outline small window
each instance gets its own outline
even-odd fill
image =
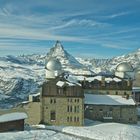
[[[67,106],[67,112],[70,112],[70,108],[71,107]]]
[[[70,99],[70,102],[72,102],[72,99]]]
[[[80,109],[79,111],[79,106],[77,106],[77,113],[79,113]]]
[[[78,104],[79,103],[79,99],[77,99]]]
[[[118,91],[117,90],[115,94],[118,95]]]
[[[72,122],[72,115],[70,118],[70,122]]]
[[[54,99],[54,103],[56,103],[56,99]]]
[[[79,117],[77,117],[77,122],[79,122]]]
[[[72,106],[70,106],[70,112],[72,112]]]
[[[51,121],[55,121],[56,119],[56,115],[55,111],[51,111],[50,116]]]
[[[50,101],[51,105],[53,102],[53,100],[51,98]]]
[[[69,103],[69,98],[67,100]]]
[[[77,102],[76,98],[75,101],[76,102]]]
[[[74,122],[76,122],[76,117],[74,117]]]
[[[124,95],[126,95],[126,92],[124,92]]]
[[[77,110],[75,105],[74,108],[74,112],[78,111]]]
[[[101,112],[104,110],[102,109],[98,110]]]
[[[67,116],[67,122],[71,121],[70,120],[69,116],[68,118]]]
[[[132,121],[132,118],[129,118],[129,121]]]

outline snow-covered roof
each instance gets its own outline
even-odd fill
[[[18,120],[25,119],[27,118],[27,114],[22,112],[13,112],[15,113],[10,113],[2,115],[0,115],[0,124],[2,122],[6,122]]]
[[[56,84],[57,86],[62,87],[64,86],[65,82],[61,81],[58,81]]]
[[[40,96],[40,91],[39,93],[28,95],[31,96],[35,97]]]
[[[117,95],[99,95],[89,94],[85,94],[85,104],[91,104],[100,105],[98,104],[105,105],[135,105],[135,103],[133,99],[131,98],[127,99],[122,97],[123,96]]]
[[[140,87],[132,87],[132,91],[136,91],[140,92]]]
[[[58,81],[56,84],[57,86],[62,87],[66,84],[66,85],[71,86],[75,86],[75,84],[73,83],[62,81]]]

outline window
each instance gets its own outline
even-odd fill
[[[70,112],[72,112],[72,106],[70,106]]]
[[[79,99],[77,99],[78,104],[79,103]]]
[[[101,112],[104,110],[102,109],[98,110]]]
[[[54,103],[56,103],[56,99],[54,99]]]
[[[67,112],[70,112],[70,106],[67,106]]]
[[[53,100],[51,98],[50,101],[51,105],[53,102]]]
[[[132,118],[129,118],[129,121],[132,121]]]
[[[77,113],[79,113],[79,106],[77,106]]]
[[[72,122],[72,115],[70,118],[70,122]]]
[[[118,95],[118,91],[117,90],[115,94]]]
[[[76,117],[74,117],[74,122],[76,122]]]
[[[70,102],[72,102],[72,99],[70,99]]]
[[[69,98],[67,100],[69,103]]]
[[[51,121],[55,121],[56,119],[56,115],[55,111],[51,111],[50,116]]]
[[[67,116],[67,122],[71,121],[70,120],[69,116],[68,118]]]
[[[126,95],[126,92],[124,92],[124,95]]]
[[[79,122],[79,117],[77,117],[77,122]]]
[[[76,106],[74,106],[74,112],[78,111],[77,110]]]
[[[56,99],[50,99],[50,104],[51,104],[55,103],[54,104],[56,103]]]
[[[77,102],[76,98],[75,101],[76,102]]]

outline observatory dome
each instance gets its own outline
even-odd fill
[[[123,63],[118,64],[116,68],[116,71],[121,72],[133,72],[133,68],[130,64],[126,62],[121,62]]]
[[[53,58],[51,58],[46,65],[46,69],[51,70],[49,71],[54,71],[61,70],[61,64],[57,59]]]

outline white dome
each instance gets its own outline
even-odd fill
[[[133,67],[128,63],[127,62],[123,62],[119,64],[118,64],[116,68],[116,71],[121,72],[132,72],[133,71]]]
[[[53,71],[61,70],[61,64],[57,59],[53,58],[51,58],[46,65],[46,69]]]

